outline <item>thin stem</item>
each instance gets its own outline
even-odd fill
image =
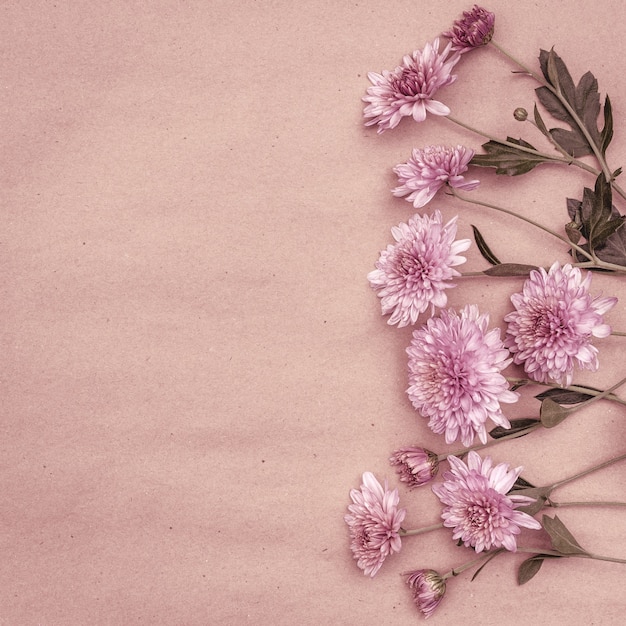
[[[626,564],[626,559],[623,559],[592,554],[587,552],[583,553],[566,554],[552,550],[547,550],[536,548],[530,548],[518,546],[516,551],[523,553],[561,557],[568,557],[585,558]]]
[[[619,456],[587,469],[574,475],[554,483],[549,487],[549,490],[552,491],[561,486],[565,484],[573,481],[592,473],[605,468],[622,460],[626,458],[626,453]]]
[[[416,529],[408,529],[410,530],[402,529],[398,532],[400,536],[407,536],[425,534],[425,533],[440,529],[444,527],[443,522],[435,524],[429,526]]]
[[[493,439],[483,444],[478,444],[455,452],[438,455],[436,460],[441,461],[446,459],[450,456],[460,456],[466,454],[470,451],[479,450],[489,447],[506,440],[518,438],[526,435],[538,428],[542,426],[538,420],[535,425],[531,425],[526,429],[505,435],[496,439]]]
[[[595,402],[602,399],[609,397],[613,391],[623,385],[626,381],[626,377],[625,377],[606,390],[599,393],[592,398],[583,402],[572,408],[567,410],[567,414],[570,414]]]
[[[538,156],[546,160],[565,163],[569,165],[574,164],[589,172],[598,174],[597,170],[587,164],[572,157],[560,157],[543,153],[535,149],[514,143],[503,139],[499,139],[473,127],[450,115],[447,115],[446,118],[452,122],[473,133],[500,144],[508,146],[524,152]]]
[[[487,553],[462,565],[457,567],[442,575],[441,578],[444,580],[458,575],[470,568],[479,563],[495,556],[495,553]],[[496,551],[499,552],[500,550]]]
[[[614,331],[613,332],[612,330],[611,335],[616,336],[626,337],[626,332]]]
[[[557,97],[563,106],[574,120],[585,137],[605,175],[607,181],[611,181],[613,177],[607,163],[598,147],[595,143],[589,132],[577,113],[562,94],[560,90],[555,88],[540,76],[532,71],[504,49],[492,39],[490,43],[498,50],[533,78]]]
[[[530,384],[539,385],[551,388],[561,389],[565,391],[571,391],[593,396],[597,396],[605,392],[586,387],[573,385],[563,388],[558,383],[540,382],[529,379],[510,377],[505,377],[507,381],[515,385],[520,385],[525,386]],[[611,393],[611,394],[603,397],[606,399],[615,402],[619,404],[626,405],[626,401]]]
[[[534,226],[540,229],[558,239],[570,247],[582,254],[593,262],[594,260],[591,254],[590,254],[582,248],[571,242],[552,230],[533,220],[511,210],[493,204],[471,199],[462,194],[450,186],[451,193],[457,198],[465,202],[493,209],[517,218]],[[626,266],[621,269],[626,271]]]
[[[556,502],[549,499],[546,506],[556,508],[572,506],[584,506],[582,507],[590,506],[588,507],[595,506],[622,507],[626,506],[626,502],[612,501],[580,501],[560,502]]]

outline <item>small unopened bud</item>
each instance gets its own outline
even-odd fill
[[[395,451],[389,460],[392,466],[395,466],[401,482],[405,482],[411,488],[423,485],[429,482],[437,475],[439,467],[439,462],[438,455],[430,451],[420,447],[404,447]]]
[[[525,121],[528,117],[528,113],[526,109],[521,107],[519,107],[514,110],[513,115],[516,120],[521,122]]]

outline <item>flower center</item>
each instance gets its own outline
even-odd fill
[[[392,88],[396,94],[406,97],[424,96],[424,87],[427,82],[427,79],[423,72],[415,68],[403,68],[400,76],[393,79],[391,83]]]

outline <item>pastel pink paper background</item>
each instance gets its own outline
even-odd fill
[[[25,0],[0,4],[2,148],[2,230],[0,236],[2,339],[0,624],[412,624],[420,621],[398,573],[415,568],[449,569],[472,556],[455,546],[446,531],[409,539],[373,581],[364,577],[351,558],[344,517],[349,492],[366,469],[396,482],[386,458],[399,445],[420,443],[441,452],[455,449],[431,433],[405,397],[405,354],[411,330],[388,327],[365,277],[390,239],[389,228],[413,214],[411,205],[391,196],[392,167],[428,143],[463,143],[478,148],[480,139],[439,118],[420,125],[406,121],[383,137],[363,126],[361,98],[367,86],[366,72],[393,68],[403,56],[445,30],[471,3],[456,1],[263,2],[247,1],[51,2]],[[516,566],[525,557],[517,555],[493,561],[473,583],[467,574],[453,580],[433,624],[619,624],[626,612],[623,566],[582,560],[551,562],[525,587],[515,585]],[[497,40],[532,65],[540,48],[556,47],[577,80],[589,68],[613,102],[616,134],[608,156],[614,167],[626,164],[626,94],[622,2],[492,2],[486,6],[497,13]],[[543,485],[624,451],[624,410],[603,402],[548,433],[493,448],[493,459],[527,467],[526,478]],[[458,66],[459,81],[441,96],[459,118],[499,136],[510,134],[541,143],[533,129],[512,120],[515,106],[533,107],[532,80],[510,74],[511,65],[491,48],[471,53]],[[509,180],[479,170],[483,185],[475,194],[562,228],[566,200],[594,182],[578,170],[544,166],[526,176]],[[438,197],[432,204],[449,217],[459,213],[459,236],[469,237],[474,223],[506,260],[544,264],[568,258],[554,241],[509,218]],[[558,512],[582,545],[595,552],[626,558],[626,517],[621,510],[567,509]],[[475,301],[499,325],[521,280],[465,279],[449,296],[452,307]],[[563,489],[560,499],[625,499],[626,468],[619,465]],[[601,371],[576,380],[604,388],[622,377],[624,339],[613,337],[601,342]],[[409,527],[437,522],[437,503],[429,489],[411,493],[400,489]],[[624,280],[597,274],[593,291],[622,297],[608,321],[626,331]],[[484,270],[485,264],[473,247],[464,270]],[[510,418],[534,413],[536,402],[511,407]]]

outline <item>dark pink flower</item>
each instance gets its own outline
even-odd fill
[[[453,268],[465,262],[466,258],[458,255],[470,247],[471,243],[469,239],[454,241],[457,229],[455,217],[444,225],[440,211],[435,211],[432,216],[415,214],[407,223],[402,223],[390,230],[396,242],[381,253],[375,269],[368,274],[367,278],[381,300],[382,315],[391,314],[388,323],[402,327],[416,322],[420,314],[430,308],[433,313],[436,307],[444,307],[447,303],[447,296],[445,290],[455,286],[449,280],[461,275]]]
[[[584,279],[581,270],[569,264],[562,266],[556,261],[547,272],[542,268],[532,271],[521,292],[510,297],[516,310],[503,317],[508,324],[505,342],[512,353],[516,364],[522,364],[529,377],[540,382],[554,381],[565,386],[571,385],[575,366],[593,371],[598,369],[598,349],[591,344],[592,337],[605,338],[611,333],[611,327],[603,322],[603,315],[617,303],[616,297],[591,297],[589,290],[592,278],[592,273],[588,271]]]
[[[435,115],[448,115],[451,109],[433,98],[440,88],[450,84],[456,80],[456,76],[451,74],[452,70],[461,57],[456,53],[451,54],[452,44],[448,43],[443,52],[439,53],[439,38],[431,43],[427,43],[422,51],[417,50],[411,55],[405,55],[401,65],[392,71],[385,70],[380,74],[372,72],[368,73],[368,78],[372,84],[363,100],[368,103],[364,110],[367,126],[378,124],[378,134],[396,127],[403,117],[411,115],[416,122],[424,121],[428,112]]]
[[[452,49],[461,53],[467,52],[473,49],[487,44],[493,37],[495,21],[495,15],[487,10],[476,5],[469,11],[464,11],[462,19],[455,21],[451,30],[442,34],[450,39],[453,45]]]
[[[406,581],[412,592],[414,602],[418,609],[424,614],[425,618],[430,617],[442,600],[446,590],[446,584],[444,578],[434,570],[428,569],[426,570],[418,570],[408,573]]]
[[[464,446],[471,445],[476,434],[483,444],[488,440],[485,425],[487,418],[507,429],[511,425],[501,411],[500,402],[510,403],[517,402],[518,394],[510,390],[507,382],[500,372],[511,363],[509,352],[503,346],[498,328],[488,331],[489,317],[487,313],[481,315],[476,305],[466,305],[459,314],[452,310],[442,310],[439,318],[430,318],[422,328],[414,331],[411,343],[407,349],[409,374],[408,396],[415,408],[425,417],[429,418],[428,426],[437,434],[445,433],[445,441],[450,444],[460,438]]]
[[[412,202],[415,208],[420,208],[429,202],[435,195],[440,188],[447,184],[454,188],[462,189],[468,191],[475,189],[480,184],[479,180],[466,181],[462,174],[468,169],[468,165],[474,155],[474,151],[460,145],[449,147],[438,145],[427,147],[423,149],[413,149],[411,158],[405,163],[395,166],[394,171],[398,177],[399,186],[391,190],[394,195],[400,197],[406,196],[406,200]]]
[[[420,447],[404,447],[395,451],[389,459],[392,466],[396,467],[396,470],[400,477],[400,481],[408,484],[411,488],[424,485],[432,480],[438,473],[439,462],[438,455],[430,451]]]
[[[466,547],[472,547],[477,552],[503,547],[510,551],[517,551],[516,536],[520,534],[521,528],[540,529],[542,525],[528,514],[517,510],[517,507],[532,503],[535,499],[520,495],[507,495],[522,471],[522,466],[510,471],[508,463],[493,466],[490,456],[483,459],[474,451],[469,451],[467,459],[467,464],[453,456],[448,457],[451,469],[443,474],[444,482],[433,486],[432,490],[445,506],[442,515],[445,526],[453,529],[453,539],[462,541]]]
[[[363,483],[360,490],[352,489],[350,494],[353,504],[348,506],[349,513],[343,518],[350,528],[351,542],[351,549],[359,567],[365,574],[374,577],[389,554],[400,551],[401,547],[400,528],[406,514],[406,509],[398,509],[399,498],[397,489],[389,490],[386,479],[383,487],[372,473],[366,472],[362,476]]]

